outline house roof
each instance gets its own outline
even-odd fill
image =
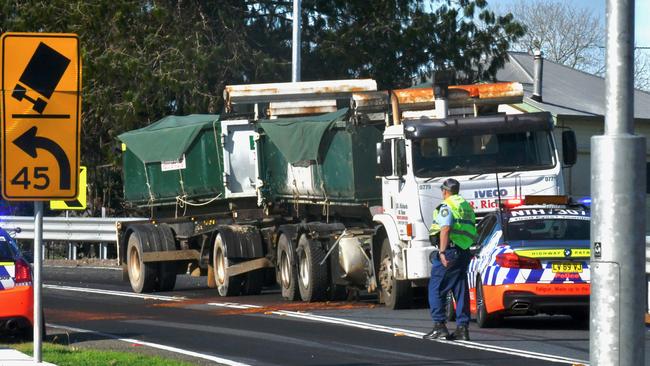
[[[504,68],[498,71],[497,76],[498,81],[516,81],[522,83],[524,90],[524,102],[534,107],[551,113],[555,116],[601,117],[605,115],[606,104],[605,99],[605,79],[594,75],[571,68],[545,59],[543,66],[542,89],[542,102],[538,102],[531,99],[533,91],[534,60],[532,55],[520,52],[509,52],[510,61],[505,64]],[[650,93],[634,90],[634,116],[638,119],[650,119]]]

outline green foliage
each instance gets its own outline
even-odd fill
[[[96,215],[101,205],[109,206],[121,213],[121,173],[115,137],[119,133],[143,126],[168,114],[219,113],[222,105],[222,91],[225,84],[289,81],[291,68],[291,0],[231,0],[213,1],[191,0],[50,0],[15,0],[0,2],[0,32],[70,32],[79,34],[82,44],[83,74],[83,120],[82,163],[89,167],[90,202]],[[509,16],[497,16],[487,9],[486,0],[373,0],[302,0],[302,80],[337,79],[363,77],[376,78],[381,88],[405,87],[428,76],[433,69],[456,69],[461,79],[468,82],[491,79],[504,62],[509,44],[523,35],[524,29]]]
[[[48,343],[43,343],[42,354],[43,361],[55,364],[59,366],[74,366],[78,365],[95,366],[126,366],[135,365],[170,366],[188,366],[192,364],[176,360],[165,359],[160,357],[148,356],[142,354],[127,352],[104,351],[60,345]],[[33,344],[29,343],[10,345],[14,348],[28,355],[32,355]]]

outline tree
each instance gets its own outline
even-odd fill
[[[503,66],[509,45],[524,33],[523,27],[514,21],[511,15],[497,16],[488,8],[485,0],[442,0],[435,1],[401,0],[368,1],[362,0],[303,0],[302,69],[303,78],[309,80],[350,77],[374,77],[382,88],[410,86],[412,78],[425,78],[433,69],[448,68],[457,70],[467,82],[493,79],[498,69]],[[271,1],[260,1],[258,6],[253,8],[251,28],[259,31],[252,33],[259,45],[278,45],[281,49],[272,53],[286,55],[289,60],[291,25],[288,15],[291,11],[291,2]]]
[[[89,167],[89,197],[96,215],[100,206],[109,206],[121,213],[121,171],[116,136],[123,132],[144,126],[168,114],[219,113],[222,107],[222,89],[228,84],[289,81],[291,65],[291,0],[227,0],[215,1],[193,0],[15,0],[0,2],[0,32],[71,32],[80,35],[83,61],[81,163]],[[491,79],[506,60],[508,46],[524,33],[523,27],[513,20],[512,15],[498,16],[488,9],[486,0],[303,0],[302,73],[305,80],[333,78],[371,77],[377,79],[381,88],[409,87],[413,78],[424,77],[435,68],[453,68],[459,70],[466,81]]]
[[[516,20],[525,26],[526,30],[525,35],[512,44],[512,50],[532,53],[535,49],[540,49],[546,59],[583,71],[604,77],[605,69],[605,27],[604,20],[590,8],[579,8],[570,5],[566,2],[554,0],[532,0],[526,1],[520,0],[506,7],[502,6],[494,7],[497,13],[510,13],[514,15]],[[635,88],[650,90],[650,58],[638,50],[635,54]]]

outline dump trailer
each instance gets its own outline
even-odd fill
[[[563,194],[562,167],[552,134],[553,122],[549,113],[505,114],[498,111],[498,105],[520,103],[523,95],[520,83],[504,83],[378,91],[375,82],[368,79],[227,86],[224,92],[225,107],[222,115],[169,116],[142,129],[120,134],[123,154],[124,197],[128,204],[149,210],[150,220],[118,223],[118,253],[134,292],[164,291],[173,289],[177,274],[207,275],[208,287],[216,288],[221,297],[259,293],[263,287],[278,284],[285,299],[308,301],[344,299],[351,288],[378,294],[381,302],[394,309],[409,307],[414,287],[425,286],[430,272],[429,256],[433,249],[428,236],[433,210],[441,199],[439,185],[450,176],[460,180],[462,191],[479,213],[494,209],[497,196],[504,199],[534,194]],[[571,134],[563,135],[565,165],[571,163],[572,155]]]

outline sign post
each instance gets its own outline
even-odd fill
[[[42,270],[42,257],[43,253],[42,248],[43,209],[43,202],[37,200],[34,204],[34,261],[34,279],[33,287],[34,291],[33,340],[34,344],[33,351],[33,357],[36,362],[42,362],[42,340],[43,335],[41,331],[44,327],[42,313],[42,280],[41,276]]]
[[[591,268],[590,361],[593,366],[628,366],[644,364],[644,320],[645,296],[644,287],[645,229],[646,137],[634,135],[634,91],[633,86],[634,66],[634,0],[607,0],[606,113],[604,135],[593,136],[591,140],[592,213],[591,228],[592,255],[590,264]]]
[[[21,33],[4,33],[0,41],[2,106],[1,127],[2,160],[1,164],[2,196],[6,201],[34,201],[35,238],[34,243],[34,358],[36,362],[42,362],[42,333],[43,325],[41,295],[43,201],[56,199],[67,200],[76,200],[78,195],[79,159],[79,138],[81,126],[81,65],[78,36],[74,34]]]

